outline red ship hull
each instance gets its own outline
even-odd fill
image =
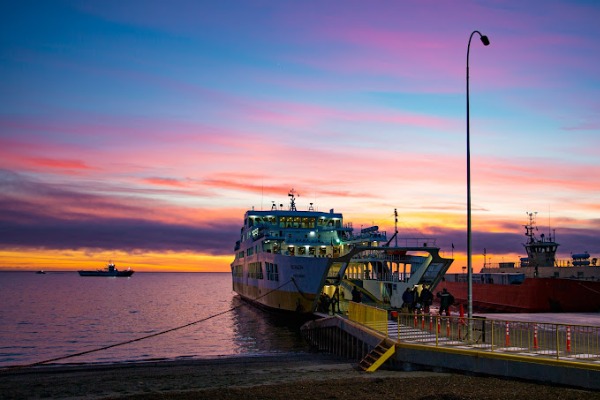
[[[473,309],[478,312],[534,313],[539,312],[600,312],[600,281],[585,281],[573,279],[541,278],[527,278],[520,284],[514,284],[472,283],[472,299]],[[457,282],[443,281],[436,287],[436,291],[445,288],[455,297],[455,304],[467,304],[467,295],[468,287],[466,282]]]

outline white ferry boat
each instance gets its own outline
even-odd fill
[[[402,239],[403,246],[398,245],[397,229],[391,239],[376,226],[363,229],[356,236],[351,223],[344,223],[342,213],[315,211],[312,202],[306,211],[297,210],[295,193],[293,189],[288,195],[290,199],[289,209],[274,204],[269,211],[248,210],[245,214],[240,239],[235,246],[235,258],[231,264],[233,288],[243,299],[265,308],[302,314],[313,314],[317,309],[320,297],[323,293],[342,301],[351,299],[352,290],[361,292],[363,302],[371,303],[386,308],[400,308],[402,304],[402,295],[406,288],[421,288],[426,285],[432,290],[441,280],[453,260],[441,257],[433,239]]]

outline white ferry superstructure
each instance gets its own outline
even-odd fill
[[[350,300],[353,287],[361,291],[364,301],[391,308],[400,308],[402,304],[402,294],[407,287],[436,286],[450,266],[453,260],[441,257],[433,239],[402,239],[404,246],[398,246],[397,229],[392,239],[388,240],[386,232],[380,232],[377,226],[362,229],[356,236],[351,223],[344,223],[342,213],[314,211],[312,203],[306,212],[296,209],[294,190],[289,193],[290,205],[288,209],[274,205],[269,211],[248,210],[245,214],[239,241],[235,244],[235,257],[231,265],[233,288],[243,299],[265,308],[302,314],[312,314],[316,310],[320,294],[324,292],[331,297],[336,293],[339,298]],[[396,238],[394,246],[389,245]]]

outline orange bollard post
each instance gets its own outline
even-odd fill
[[[418,321],[417,312],[415,309],[414,314],[414,327],[416,328],[418,325]]]
[[[537,324],[534,324],[534,331],[533,344],[533,348],[537,350],[539,348],[538,343],[538,328]]]
[[[433,332],[433,319],[432,315],[429,315],[429,331],[432,332]]]
[[[505,340],[505,345],[506,347],[510,347],[510,338],[509,323],[510,322],[506,321],[506,325]]]
[[[421,326],[422,330],[425,330],[425,314],[422,314],[422,322]]]
[[[566,341],[566,350],[569,354],[571,351],[571,328],[572,327],[568,326],[566,328],[566,336],[567,334]]]

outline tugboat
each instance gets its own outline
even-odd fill
[[[121,271],[117,269],[114,263],[110,262],[109,263],[106,268],[102,269],[94,270],[78,270],[79,275],[87,277],[91,276],[110,277],[129,277],[135,272],[129,268],[127,270]]]
[[[388,309],[400,308],[402,304],[402,294],[408,288],[421,290],[425,285],[431,289],[439,283],[453,260],[441,257],[433,239],[404,239],[402,247],[398,245],[397,231],[388,241],[387,234],[375,226],[364,228],[355,234],[351,223],[344,223],[342,213],[316,211],[311,203],[307,210],[297,210],[296,205],[296,194],[293,189],[289,192],[290,204],[287,209],[274,203],[269,211],[250,210],[246,212],[240,232],[240,238],[235,245],[231,269],[233,289],[243,299],[263,308],[298,315],[309,315],[317,311],[323,293],[338,303],[352,299],[352,292],[360,291],[363,301]],[[389,246],[394,238],[396,243]]]
[[[597,258],[591,258],[588,252],[572,254],[572,260],[562,261],[556,259],[556,252],[559,246],[552,234],[536,236],[535,213],[527,213],[529,219],[528,224],[524,225],[527,241],[523,245],[528,256],[521,258],[519,263],[513,262],[501,262],[497,266],[485,263],[479,274],[472,274],[472,299],[473,309],[479,312],[531,313],[540,312],[600,312],[600,268]],[[448,289],[454,296],[457,302],[467,304],[467,273],[447,273],[439,287]]]

